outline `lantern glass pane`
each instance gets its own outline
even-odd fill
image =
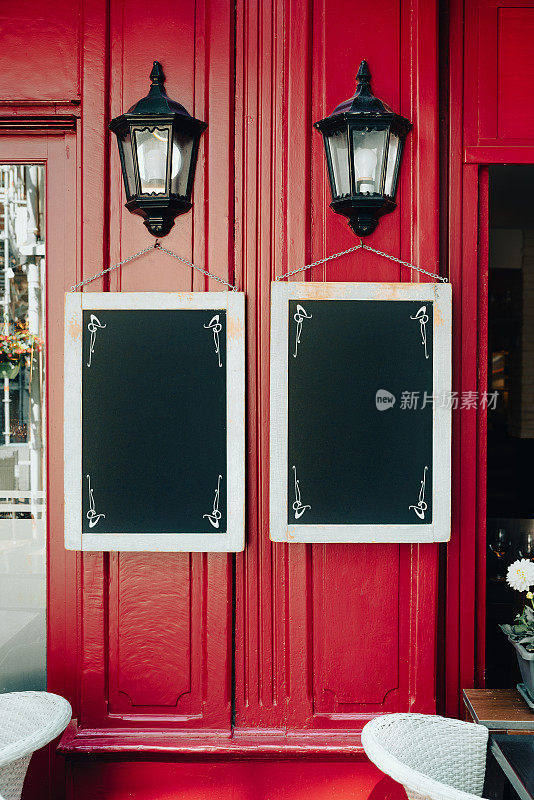
[[[135,137],[140,183],[140,190],[142,194],[166,194],[167,160],[169,141],[169,129],[157,128],[135,130]]]
[[[387,130],[374,130],[366,128],[352,128],[355,189],[357,194],[370,193],[383,193],[384,158]]]
[[[331,189],[333,198],[348,196],[350,193],[350,181],[347,128],[335,131],[326,135],[325,140],[327,144],[328,151],[331,168]]]
[[[175,130],[173,134],[172,159],[171,166],[171,193],[183,197],[188,197],[188,182],[192,156],[193,152],[194,137]]]
[[[121,147],[123,176],[127,197],[129,198],[136,193],[134,162],[132,148],[132,143],[130,134],[129,132],[119,139]]]
[[[400,138],[395,134],[391,132],[389,143],[384,192],[389,197],[394,198],[396,186],[397,165],[400,147]]]

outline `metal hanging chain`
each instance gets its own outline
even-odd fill
[[[436,274],[386,253],[366,245],[360,238],[359,244],[346,250],[339,252],[316,261],[294,270],[287,272],[280,276],[276,277],[276,281],[280,281],[291,276],[310,269],[318,265],[325,263],[342,256],[362,249],[376,254],[410,269],[426,275],[444,283],[449,283],[448,278]]]
[[[163,246],[157,240],[153,245],[145,248],[98,273],[70,287],[69,291],[74,292],[78,289],[155,249],[163,252],[204,275],[226,286],[233,291],[238,291],[237,287],[212,273],[196,265]],[[447,278],[434,273],[364,244],[360,238],[359,244],[346,250],[331,255],[276,277],[275,281],[281,281],[289,277],[340,257],[359,250],[367,250],[410,269],[426,275],[439,281],[445,283],[449,282]]]
[[[178,260],[187,266],[220,283],[226,286],[233,291],[238,291],[236,286],[229,283],[223,279],[202,268],[195,265],[193,263],[161,245],[157,239],[154,244],[141,250],[134,254],[90,277],[70,287],[69,291],[74,292],[78,289],[134,260],[151,251],[156,250],[161,251]]]

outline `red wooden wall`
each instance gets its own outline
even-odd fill
[[[443,39],[441,58],[443,65],[442,116],[446,122],[442,144],[447,156],[443,161],[442,214],[444,224],[443,251],[455,291],[453,310],[453,381],[456,391],[486,391],[487,383],[488,235],[488,164],[534,163],[534,106],[531,87],[534,76],[534,54],[525,44],[534,34],[534,3],[512,0],[451,0],[442,7]],[[456,715],[461,712],[460,688],[484,684],[486,517],[486,414],[482,408],[456,412],[453,423],[453,515],[452,536],[446,552],[445,611],[443,635],[443,708],[448,715]]]
[[[362,758],[358,732],[369,716],[395,710],[434,711],[436,706],[436,629],[438,618],[438,545],[282,545],[268,541],[269,292],[272,277],[356,243],[344,220],[329,210],[322,142],[311,125],[353,92],[358,63],[367,58],[376,94],[413,122],[402,169],[398,211],[384,218],[369,243],[382,250],[438,271],[438,0],[202,0],[77,0],[20,0],[14,17],[0,10],[14,60],[0,70],[0,122],[16,139],[5,138],[0,153],[9,162],[11,142],[28,138],[27,120],[38,126],[49,177],[48,236],[56,248],[49,256],[50,688],[70,697],[77,720],[63,746],[69,762],[68,785],[70,797],[171,797],[180,783],[186,796],[268,798],[388,796],[396,791]],[[247,546],[243,554],[65,554],[62,543],[62,297],[64,289],[152,242],[143,225],[126,211],[115,146],[106,123],[147,92],[150,67],[155,57],[164,64],[169,94],[210,125],[202,140],[192,213],[180,218],[166,241],[168,247],[236,284],[247,294]],[[91,291],[221,290],[218,286],[156,251],[91,285]],[[361,251],[313,270],[313,280],[411,280],[410,271]],[[449,614],[452,642],[450,690],[458,686],[458,619]],[[473,653],[467,653],[461,675],[472,681]],[[451,566],[449,592],[459,594],[460,577]],[[454,538],[463,523],[456,494]],[[63,154],[48,155],[49,141],[62,142]],[[468,548],[475,531],[463,510]],[[474,601],[465,612],[474,631]],[[63,777],[55,761],[57,794]],[[76,132],[69,132],[67,122],[76,118]]]

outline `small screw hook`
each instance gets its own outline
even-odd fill
[[[357,237],[359,238],[359,246],[358,244],[359,249],[360,249],[364,248],[364,244],[361,237]]]
[[[154,249],[160,249],[161,247],[161,243],[160,245],[159,239],[156,239],[155,243],[154,244]]]

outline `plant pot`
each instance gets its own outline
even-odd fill
[[[18,374],[20,369],[20,362],[2,361],[0,364],[0,378],[6,378],[11,379],[15,378]]]
[[[523,682],[532,698],[534,698],[534,652],[527,651],[522,645],[515,642],[508,637],[510,642],[516,650],[519,665]]]

